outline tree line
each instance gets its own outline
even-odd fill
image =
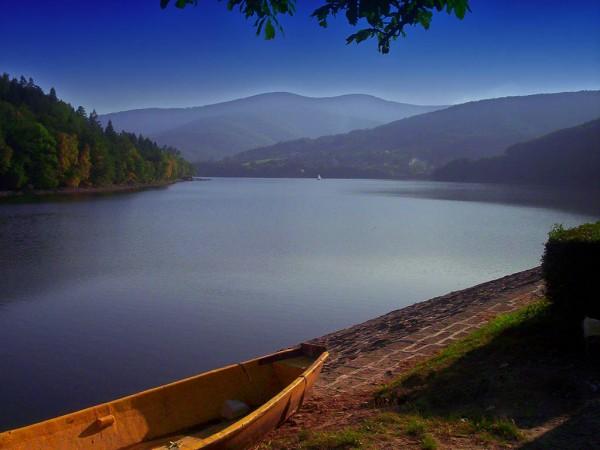
[[[58,99],[53,87],[47,94],[29,78],[11,79],[7,73],[0,76],[0,189],[9,190],[34,189],[51,189],[61,187],[92,187],[129,184],[144,184],[169,181],[188,176],[193,173],[193,167],[172,147],[159,146],[148,138],[123,131],[117,133],[110,122],[103,128],[95,111],[88,115],[83,107],[75,109],[67,103]]]
[[[474,160],[460,159],[452,161],[436,170],[434,174],[435,179],[443,181],[480,182],[564,186],[584,188],[600,189],[600,118],[577,126],[559,130],[532,140],[516,144],[508,148],[503,155]]]

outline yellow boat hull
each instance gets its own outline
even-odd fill
[[[105,450],[126,449],[130,450],[169,449],[191,450],[200,449],[243,449],[257,442],[261,437],[281,424],[299,409],[317,377],[328,354],[322,347],[305,344],[299,347],[283,351],[238,364],[228,366],[63,416],[0,434],[0,449],[21,450],[84,450],[92,449]],[[239,419],[227,421],[220,416],[223,405],[227,400],[241,401],[253,410]]]

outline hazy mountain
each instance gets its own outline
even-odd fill
[[[369,128],[403,118],[443,108],[439,106],[419,106],[388,101],[368,95],[357,94],[320,98],[306,97],[289,93],[269,93],[201,107],[161,109],[154,108],[126,111],[99,116],[104,125],[111,119],[116,130],[127,129],[150,136],[159,143],[178,147],[184,156],[191,161],[220,158],[253,148],[304,137],[312,138],[330,134],[343,133],[354,129]]]
[[[600,118],[582,125],[557,131],[533,140],[511,146],[503,155],[474,161],[464,160],[456,160],[437,170],[434,175],[438,180],[537,184],[562,186],[566,185],[594,187],[600,189]]]
[[[478,158],[500,154],[510,145],[537,137],[555,130],[572,126],[600,117],[600,91],[583,91],[568,93],[544,94],[516,97],[508,97],[470,102],[400,120],[368,130],[357,130],[349,133],[322,137],[315,139],[301,139],[243,152],[220,164],[206,165],[202,170],[208,174],[225,174],[267,176],[311,176],[317,173],[330,176],[409,177],[428,175],[436,168],[458,158]]]

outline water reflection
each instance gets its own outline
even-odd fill
[[[365,190],[361,192],[379,195],[387,195],[416,198],[422,198],[457,201],[494,203],[556,209],[595,216],[600,216],[600,191],[565,188],[555,188],[536,186],[513,186],[493,184],[461,183],[429,182],[404,182],[399,184],[395,183],[382,189]]]
[[[566,209],[531,207],[499,188],[367,180],[278,180],[216,179],[208,183],[180,183],[168,189],[72,201],[0,204],[0,406],[0,428],[9,428],[74,410],[228,363],[273,351],[421,300],[537,265],[548,229],[557,221],[572,226],[598,217]]]

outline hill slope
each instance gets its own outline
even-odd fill
[[[53,89],[47,94],[30,79],[11,79],[7,73],[0,76],[0,190],[44,189],[90,187],[113,185],[151,184],[171,181],[192,174],[194,168],[180,157],[176,149],[160,147],[150,140],[127,132],[117,133],[109,127],[102,129],[94,112],[88,116],[82,108],[75,110],[68,104],[58,99]]]
[[[543,94],[518,97],[509,97],[471,102],[408,118],[367,130],[358,130],[345,134],[321,137],[316,139],[302,139],[278,144],[241,153],[221,164],[206,166],[202,173],[226,174],[230,173],[269,176],[299,176],[319,173],[329,176],[406,177],[430,174],[434,169],[458,158],[478,158],[497,155],[513,144],[534,138],[555,130],[572,126],[600,117],[600,91],[582,91],[569,93]]]
[[[557,131],[536,139],[511,146],[503,155],[474,161],[464,160],[454,161],[436,171],[434,175],[436,179],[448,181],[463,181],[535,184],[565,186],[586,186],[600,189],[600,118],[582,125]]]
[[[161,144],[177,146],[185,157],[193,161],[221,158],[249,149],[303,137],[314,137],[345,132],[356,129],[373,127],[398,119],[443,108],[438,106],[420,106],[387,101],[373,96],[356,94],[322,98],[315,98],[286,93],[269,93],[201,107],[164,109],[143,109],[107,114],[99,117],[105,125],[110,119],[117,130],[126,129],[151,136]]]

